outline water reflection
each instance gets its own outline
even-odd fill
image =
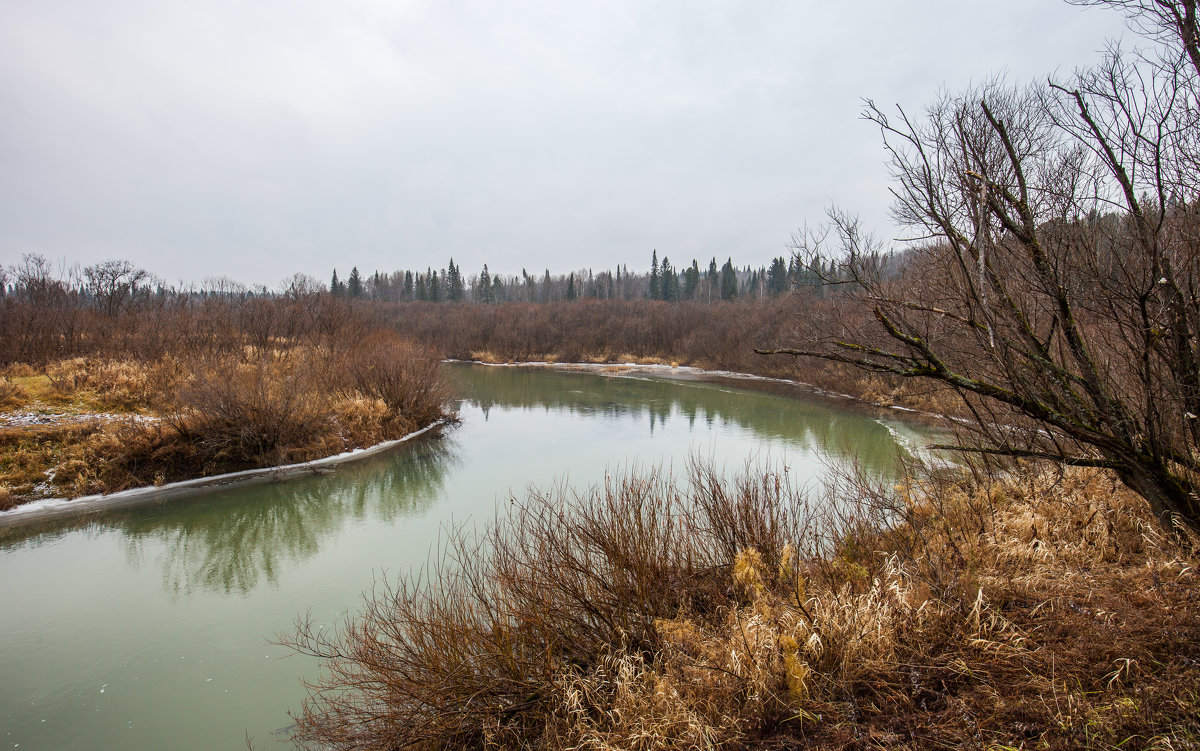
[[[732,426],[765,438],[780,439],[805,450],[855,460],[870,474],[880,474],[895,470],[899,438],[885,421],[877,418],[874,411],[843,401],[824,400],[786,385],[774,386],[783,393],[770,393],[713,382],[676,380],[635,375],[604,375],[530,367],[489,367],[456,364],[449,369],[460,397],[485,412],[495,407],[550,411],[561,410],[576,414],[647,419],[652,433],[673,418],[684,418],[691,429],[699,419],[708,427]]]
[[[425,440],[399,449],[396,453],[340,467],[334,474],[277,484],[254,486],[174,505],[155,514],[136,513],[109,525],[122,530],[127,559],[135,566],[143,565],[147,549],[155,550],[154,564],[161,567],[165,588],[179,596],[198,590],[246,594],[262,583],[276,584],[279,573],[319,552],[321,544],[350,520],[374,519],[384,522],[425,510],[438,498],[445,478],[455,465],[452,440]]]
[[[13,530],[0,534],[0,547],[35,547],[81,529],[99,535],[116,529],[128,563],[136,568],[151,566],[161,570],[165,588],[177,597],[200,591],[245,595],[260,585],[275,585],[284,571],[319,554],[324,544],[350,523],[388,524],[404,516],[422,513],[443,495],[448,476],[464,474],[462,451],[452,430],[446,436],[416,441],[387,454],[338,467],[328,475],[233,489],[189,500],[108,512],[93,518],[51,523],[36,530]],[[460,398],[486,415],[494,409],[534,412],[538,418],[507,424],[507,429],[548,430],[540,414],[559,412],[628,424],[646,419],[651,433],[666,428],[686,433],[700,424],[719,432],[724,427],[736,428],[759,439],[775,439],[797,449],[845,462],[852,456],[869,474],[888,474],[897,465],[897,436],[883,419],[840,402],[826,402],[750,390],[718,383],[631,376],[610,376],[535,368],[494,368],[459,364],[448,369]],[[540,437],[565,453],[555,459],[614,450],[611,446],[577,434]],[[476,493],[488,497],[497,490],[482,477]],[[488,454],[470,461],[505,461]],[[518,443],[526,446],[530,436],[523,434]]]
[[[680,466],[690,456],[706,453],[735,472],[751,451],[771,452],[803,478],[820,476],[829,451],[843,444],[866,464],[886,471],[894,457],[890,422],[875,413],[722,384],[464,366],[451,369],[465,401],[462,425],[442,438],[419,440],[377,457],[338,467],[324,476],[239,488],[39,526],[0,531],[0,634],[0,721],[9,744],[29,748],[209,749],[241,746],[244,733],[263,739],[290,721],[285,710],[301,701],[300,677],[316,678],[315,662],[276,659],[263,641],[291,627],[293,616],[311,606],[316,619],[332,622],[361,607],[360,594],[381,566],[400,576],[425,562],[442,526],[491,518],[507,509],[508,492],[560,481],[584,486],[623,466]]]

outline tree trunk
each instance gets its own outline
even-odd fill
[[[1117,469],[1117,474],[1125,485],[1148,501],[1154,514],[1164,528],[1177,531],[1185,527],[1200,535],[1200,503],[1194,494],[1188,492],[1165,469],[1158,472],[1142,467]]]

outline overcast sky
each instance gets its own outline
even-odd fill
[[[1119,15],[1051,0],[824,1],[360,0],[335,3],[288,0],[0,0],[0,264],[14,264],[27,251],[81,265],[126,257],[172,283],[221,276],[272,286],[297,271],[327,280],[331,271],[443,267],[452,256],[467,275],[487,264],[496,272],[648,267],[652,248],[678,266],[715,256],[758,267],[783,252],[792,231],[836,204],[857,213],[884,238],[899,233],[888,217],[887,171],[877,130],[859,118],[863,97],[919,111],[944,87],[954,91],[1001,71],[1012,81],[1027,81],[1096,61],[1105,41],[1125,31]]]

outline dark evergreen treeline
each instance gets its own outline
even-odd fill
[[[628,266],[618,265],[616,269],[597,272],[585,269],[553,276],[547,268],[539,277],[523,268],[519,276],[491,272],[486,263],[477,274],[465,275],[452,257],[443,269],[405,270],[386,273],[376,271],[365,278],[355,266],[343,281],[334,269],[329,288],[333,295],[386,301],[459,302],[489,303],[516,302],[546,303],[579,299],[627,300],[650,299],[670,302],[687,300],[706,302],[739,298],[763,298],[776,296],[795,286],[817,286],[822,276],[831,273],[833,269],[804,266],[794,258],[776,257],[767,267],[735,267],[730,257],[720,267],[715,256],[703,269],[695,258],[682,270],[675,268],[665,254],[660,261],[656,249],[652,252],[650,271],[643,273],[629,270]]]
[[[546,303],[581,299],[686,301],[705,302],[772,298],[796,287],[806,287],[821,297],[823,282],[839,273],[833,261],[815,260],[812,266],[794,256],[773,258],[769,265],[756,268],[736,266],[730,257],[720,266],[714,257],[703,269],[695,259],[681,270],[653,250],[649,272],[631,271],[626,264],[598,273],[589,268],[552,276],[548,269],[535,276],[522,268],[520,276],[492,273],[486,263],[477,274],[466,275],[451,257],[445,268],[371,273],[364,277],[355,266],[344,279],[334,269],[329,285],[305,274],[294,274],[274,290],[264,285],[248,286],[226,277],[207,278],[200,285],[172,286],[126,260],[109,260],[86,268],[57,266],[38,254],[28,254],[11,267],[0,266],[0,300],[18,300],[43,306],[88,308],[113,316],[123,309],[175,298],[302,296],[326,291],[336,297],[394,302],[455,302],[488,303],[519,302]]]

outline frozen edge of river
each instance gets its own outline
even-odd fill
[[[447,420],[440,420],[400,438],[310,461],[185,480],[162,485],[136,488],[112,493],[83,496],[72,499],[56,498],[33,501],[0,513],[0,529],[59,519],[81,516],[91,513],[157,502],[163,503],[241,486],[284,481],[302,476],[319,475],[338,465],[362,459],[379,454],[446,424]]]

